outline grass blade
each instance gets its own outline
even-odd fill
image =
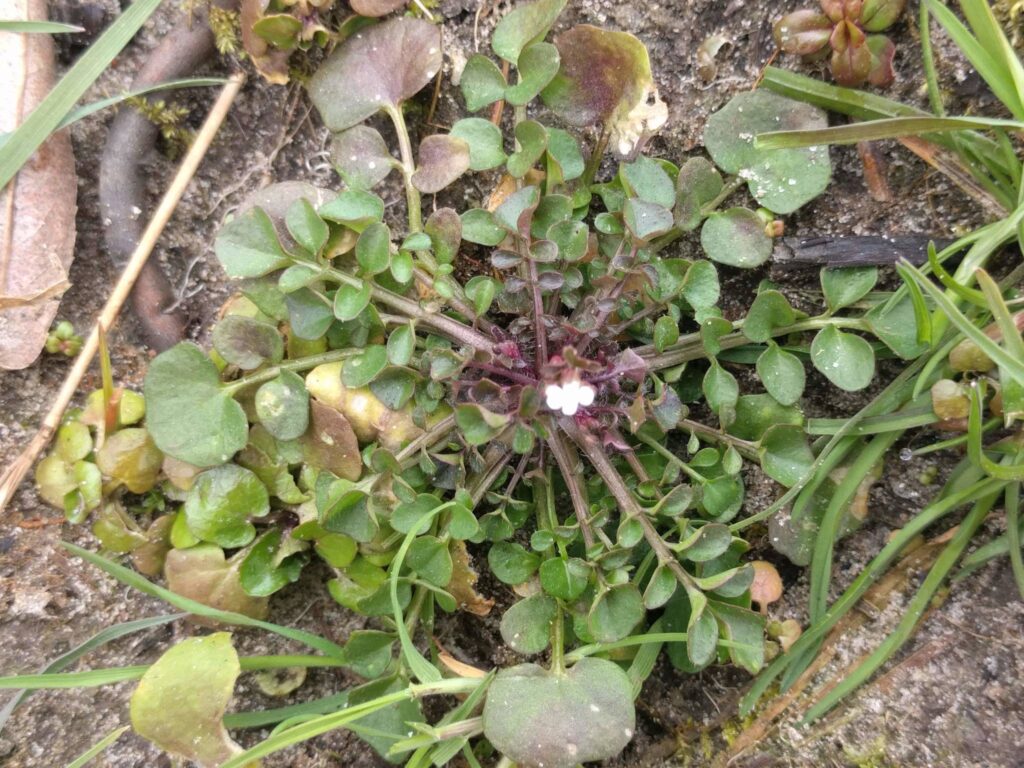
[[[894,655],[911,636],[936,593],[985,519],[998,497],[999,493],[992,493],[978,500],[960,525],[955,535],[939,556],[913,599],[907,606],[897,627],[876,650],[851,673],[847,675],[805,714],[803,723],[808,723],[824,715],[843,698],[864,683],[874,672]]]
[[[33,690],[54,689],[65,689],[85,687],[97,687],[140,678],[149,669],[149,665],[137,665],[133,666],[69,672],[19,675],[0,678],[0,690],[21,688]]]
[[[0,31],[10,32],[22,34],[64,34],[85,32],[84,28],[75,25],[46,21],[14,20],[0,20]]]
[[[23,123],[9,135],[0,152],[0,189],[6,186],[22,166],[57,127],[89,86],[93,83],[132,38],[160,4],[161,0],[135,0],[78,60]]]
[[[124,733],[130,729],[130,726],[123,726],[112,731],[70,763],[66,768],[81,768],[86,765],[97,756],[119,739]]]
[[[227,79],[203,77],[205,78],[188,78],[171,80],[158,84],[128,90],[121,94],[102,99],[77,108],[68,113],[58,125],[55,130],[59,130],[69,126],[97,112],[130,99],[156,92],[197,87],[220,86],[228,83]]]
[[[310,715],[320,715],[327,714],[346,708],[348,701],[348,691],[342,692],[303,703],[272,709],[228,714],[223,717],[224,726],[230,729],[237,729],[260,728],[282,722],[294,717]]]
[[[72,553],[104,571],[119,581],[141,592],[161,599],[175,607],[193,614],[229,624],[256,627],[295,641],[320,651],[327,656],[342,660],[346,658],[344,649],[331,641],[311,633],[251,618],[242,614],[215,609],[198,602],[174,593],[151,582],[143,576],[101,556],[66,542],[62,542],[62,546]]]
[[[927,134],[979,129],[1003,128],[1018,131],[1024,130],[1024,122],[994,118],[970,117],[931,117],[895,117],[848,124],[818,130],[796,131],[778,131],[758,135],[755,139],[755,147],[762,149],[775,149],[813,146],[827,144],[846,144]]]
[[[188,615],[183,613],[156,616],[127,622],[106,628],[51,662],[43,669],[42,673],[55,673],[63,670],[91,651],[124,636],[175,621]],[[29,691],[21,690],[0,711],[0,731],[15,709],[30,695]]]

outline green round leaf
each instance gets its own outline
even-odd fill
[[[747,180],[750,192],[760,204],[779,214],[790,213],[819,195],[827,186],[832,173],[827,146],[792,149],[762,150],[755,145],[756,135],[773,131],[822,129],[828,127],[824,111],[808,104],[791,100],[764,89],[737,93],[724,108],[710,117],[705,125],[704,142],[707,150],[717,165],[728,173],[738,174]]]
[[[526,767],[571,768],[577,764],[600,761],[617,756],[632,738],[635,726],[632,682],[615,662],[587,656],[562,675],[554,674],[534,664],[525,664],[501,670],[496,676],[487,692],[483,714],[484,734],[497,750],[518,765]]]
[[[517,124],[515,131],[515,137],[519,148],[508,158],[507,167],[509,174],[516,178],[522,178],[530,171],[546,150],[548,138],[546,128],[536,121],[528,120]]]
[[[432,536],[422,536],[413,540],[406,557],[406,564],[423,579],[438,587],[446,587],[451,580],[453,572],[453,561],[446,545],[439,538]]]
[[[312,204],[306,198],[301,198],[293,203],[286,212],[286,225],[290,234],[299,245],[311,254],[317,254],[322,249],[326,242],[329,234],[328,228],[324,221],[320,218]]]
[[[503,17],[496,27],[492,39],[492,48],[497,55],[513,64],[517,64],[521,52],[529,45],[544,38],[566,4],[567,0],[537,0],[522,4]]]
[[[357,388],[365,386],[374,380],[388,364],[386,346],[377,344],[368,346],[359,354],[345,360],[342,371],[342,380],[346,387]]]
[[[576,600],[584,591],[588,584],[591,571],[586,562],[579,558],[571,558],[563,559],[558,556],[544,561],[540,567],[540,579],[542,587],[549,595],[570,602]]]
[[[635,196],[649,202],[655,203],[670,210],[675,204],[676,192],[674,183],[660,163],[654,159],[641,155],[634,162],[623,164],[620,172]]]
[[[821,270],[820,277],[822,288],[830,311],[834,312],[844,307],[854,304],[870,292],[874,287],[877,281],[878,275],[877,267],[873,266],[852,268],[827,268]]]
[[[221,720],[234,693],[235,682],[240,672],[239,659],[231,643],[231,633],[221,632],[207,636],[185,639],[167,651],[146,671],[131,697],[130,716],[134,731],[167,752],[204,765],[218,765],[241,753],[242,749],[230,737]]]
[[[473,54],[467,61],[462,73],[459,85],[464,97],[468,111],[475,112],[503,98],[505,93],[506,81],[504,76],[496,64],[489,58],[481,54]]]
[[[284,353],[284,343],[276,327],[267,322],[239,315],[228,315],[218,322],[212,333],[212,342],[214,347],[224,360],[244,370],[252,370],[267,362],[279,363]]]
[[[805,387],[805,373],[803,363],[794,355],[782,349],[775,342],[770,342],[756,362],[756,371],[768,393],[780,403],[784,405],[792,405],[800,399]]]
[[[522,106],[527,104],[538,95],[543,88],[548,85],[559,69],[560,59],[558,51],[554,45],[544,42],[536,42],[525,48],[520,54],[517,67],[519,74],[519,81],[505,90],[505,99],[514,106]]]
[[[708,258],[727,265],[744,268],[751,268],[761,265],[771,257],[773,247],[771,238],[765,233],[765,225],[755,212],[742,208],[732,208],[725,211],[713,213],[706,219],[701,231],[701,244]]]
[[[598,596],[591,608],[588,617],[588,627],[595,640],[599,642],[614,642],[628,636],[630,632],[644,617],[645,611],[641,595],[633,584],[628,583],[614,586]]]
[[[333,306],[333,313],[336,318],[343,321],[355,320],[369,304],[372,291],[372,286],[368,280],[364,280],[357,286],[346,284],[341,285],[335,294]]]
[[[519,601],[510,607],[503,616],[500,627],[502,637],[506,644],[519,654],[529,655],[536,654],[547,648],[550,642],[551,624],[554,620],[558,609],[557,603],[549,595],[537,594]]]
[[[527,551],[522,545],[512,542],[497,542],[491,548],[488,554],[488,563],[496,578],[506,584],[515,585],[525,582],[537,571],[541,559],[535,554]]]
[[[334,134],[330,148],[332,160],[339,173],[349,186],[355,188],[369,189],[384,180],[391,173],[395,162],[383,138],[377,130],[365,125],[356,125],[346,130]]]
[[[245,447],[248,436],[248,423],[242,407],[221,389],[219,374],[216,367],[196,345],[184,341],[158,356],[151,364],[145,380],[145,396],[147,407],[147,427],[158,448],[176,459],[201,467],[208,467],[227,462],[233,454]]]
[[[282,370],[276,378],[264,384],[257,390],[254,400],[255,409],[258,420],[273,436],[281,440],[291,440],[299,437],[306,432],[309,420],[309,396],[301,377],[289,370]]]
[[[360,234],[355,246],[356,258],[364,273],[368,275],[375,275],[387,270],[390,262],[391,234],[388,226],[382,223],[373,223]]]
[[[317,212],[326,220],[346,225],[360,231],[373,222],[378,222],[382,220],[384,211],[384,202],[379,196],[363,190],[354,189],[343,191],[332,200],[321,206]]]
[[[760,442],[758,451],[762,468],[768,476],[785,486],[790,487],[802,481],[807,474],[815,458],[808,444],[803,430],[800,426],[786,425],[777,425],[768,429]]]
[[[271,529],[254,543],[243,560],[239,569],[239,578],[245,592],[251,596],[264,597],[271,595],[299,578],[307,556],[300,552],[309,545],[289,539],[286,546],[299,546],[290,552],[282,546],[282,532],[278,529]]]
[[[229,464],[208,470],[199,475],[186,497],[184,508],[187,524],[191,533],[201,540],[214,543],[227,548],[243,547],[255,537],[255,529],[249,518],[265,516],[269,511],[269,500],[266,488],[252,472],[237,465]]]
[[[646,242],[669,231],[673,224],[673,216],[669,209],[656,203],[645,201],[639,198],[628,198],[624,204],[622,213],[624,222],[632,235],[639,240]]]
[[[657,351],[662,352],[669,346],[676,343],[679,338],[679,329],[678,322],[670,316],[666,314],[659,317],[655,324],[653,340]]]
[[[501,130],[490,121],[482,118],[466,118],[455,122],[449,134],[466,142],[469,147],[469,169],[476,171],[488,170],[499,166],[506,161]]]
[[[874,375],[875,365],[874,350],[869,342],[859,336],[841,331],[835,325],[829,325],[818,332],[811,343],[810,354],[813,365],[836,386],[847,391],[855,391],[867,387]]]
[[[496,246],[503,241],[508,233],[500,226],[492,213],[482,208],[472,208],[461,214],[462,230],[462,239],[472,243],[488,246]]]

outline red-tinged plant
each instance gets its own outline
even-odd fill
[[[785,52],[800,55],[809,60],[817,60],[829,55],[832,73],[837,82],[845,86],[855,87],[868,83],[878,86],[888,86],[894,79],[893,60],[896,47],[886,35],[876,34],[892,27],[904,8],[905,0],[819,0],[823,13],[806,8],[784,16],[775,23],[773,30],[776,43]]]

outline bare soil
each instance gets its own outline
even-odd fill
[[[808,729],[797,728],[798,710],[731,765],[758,768],[817,766],[936,768],[1018,768],[1024,765],[1020,736],[1024,729],[1024,611],[1005,562],[997,562],[952,587],[896,661],[822,722]],[[303,179],[328,187],[338,186],[325,154],[327,136],[298,86],[269,87],[252,77],[154,254],[181,285],[194,337],[202,338],[216,309],[229,292],[209,246],[218,223],[249,192],[272,181]],[[631,31],[647,43],[662,96],[670,105],[671,121],[649,150],[677,162],[699,150],[704,121],[737,90],[749,89],[772,52],[770,20],[800,5],[794,2],[699,0],[641,3],[618,0],[573,0],[559,26],[585,22]],[[62,524],[55,511],[43,506],[27,481],[0,526],[0,675],[34,671],[107,625],[168,610],[157,601],[134,593],[65,554],[60,539],[95,547],[88,529]],[[860,163],[852,149],[834,150],[835,180],[825,195],[786,221],[789,233],[903,234],[924,233],[944,238],[984,220],[977,206],[907,152],[885,143],[883,153],[896,203],[876,203],[865,192]],[[640,698],[637,737],[613,766],[709,766],[745,726],[733,715],[749,677],[733,669],[714,669],[697,676],[682,675],[662,660]],[[111,687],[37,693],[15,713],[0,739],[0,766],[31,768],[64,765],[126,719],[131,683]],[[81,122],[72,130],[79,172],[78,241],[72,281],[60,314],[86,329],[117,278],[103,251],[96,192],[97,165],[109,115]],[[901,462],[893,458],[870,496],[870,525],[841,545],[835,568],[836,590],[848,583],[890,534],[925,504],[935,487],[919,483],[926,461]],[[46,357],[26,371],[3,374],[0,390],[0,459],[9,463],[32,434],[70,366],[64,358]],[[339,641],[364,621],[336,605],[323,588],[323,575],[310,568],[303,580],[272,600],[274,621],[315,631]],[[441,639],[456,656],[482,667],[513,663],[515,656],[495,642],[499,610],[484,619],[459,614],[440,627]],[[267,766],[373,766],[386,764],[351,735],[339,731],[267,761]],[[147,663],[194,628],[180,622],[121,640],[87,658],[83,668]],[[122,90],[147,52],[178,18],[177,4],[167,4],[94,87],[89,100]],[[944,40],[937,51],[952,110],[988,108],[991,100]],[[475,50],[476,0],[442,0],[439,11],[445,17],[446,66]],[[894,624],[905,598],[899,597],[860,631],[844,638],[822,682],[874,647]],[[139,386],[150,355],[139,343],[134,320],[126,316],[111,335],[115,372],[128,386]],[[905,21],[896,28],[899,79],[889,95],[916,104],[924,101],[915,31]],[[806,576],[770,552],[763,533],[754,550],[779,565],[787,593],[770,611],[771,618],[805,620]],[[169,759],[129,733],[93,764],[120,768],[171,765]],[[854,412],[867,395],[843,396],[814,378],[804,405],[808,415],[837,417]],[[742,316],[766,270],[753,273],[723,270],[724,309],[729,317]],[[706,84],[696,74],[695,50],[713,33],[723,33],[732,43],[720,54],[717,78]],[[355,680],[336,670],[313,672],[291,700],[312,699],[351,685]],[[775,499],[778,488],[751,469],[746,512],[754,513]],[[278,705],[243,675],[233,707],[237,711]],[[778,278],[796,301],[816,302],[814,274]],[[237,641],[246,653],[274,653],[286,647],[262,634],[239,631]],[[174,170],[173,161],[154,153],[149,170],[154,201]],[[434,122],[447,126],[462,113],[455,89],[445,86]],[[474,180],[438,201],[478,202],[488,190]],[[477,33],[482,48],[505,4],[482,13]],[[186,97],[197,125],[213,94],[194,92]],[[483,583],[501,606],[512,598],[501,584]],[[901,594],[909,596],[924,574],[911,573]],[[1003,523],[996,511],[983,538],[997,534]],[[384,191],[386,202],[402,205],[398,187]],[[680,254],[694,252],[693,241],[678,243]],[[230,65],[221,61],[209,71],[223,73]],[[245,733],[238,737],[248,743],[261,734]]]

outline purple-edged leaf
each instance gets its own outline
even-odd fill
[[[470,146],[465,140],[449,135],[436,134],[427,137],[420,143],[417,167],[411,178],[413,185],[420,191],[427,194],[439,192],[470,168]]]
[[[309,83],[310,96],[330,131],[340,131],[358,124],[381,109],[396,106],[416,93],[432,80],[442,65],[440,28],[426,21],[402,17],[390,20],[379,25],[362,30],[346,40],[320,67]]]
[[[542,93],[543,100],[557,115],[570,124],[581,127],[624,120],[629,113],[644,100],[653,87],[653,83],[647,49],[636,37],[627,33],[608,31],[589,25],[579,25],[557,36],[555,40],[561,59],[560,71]]]
[[[451,208],[442,208],[433,212],[428,218],[424,226],[424,232],[429,238],[432,250],[437,261],[441,264],[449,264],[454,261],[458,252],[462,238],[463,224],[457,212]]]
[[[878,87],[885,87],[891,84],[895,79],[895,72],[893,68],[893,62],[895,51],[895,45],[886,35],[870,35],[867,39],[867,47],[871,54],[871,69],[868,75],[868,83]]]
[[[389,14],[407,5],[407,0],[350,0],[349,3],[353,11],[362,16],[369,17],[381,17]]]
[[[860,24],[863,29],[869,32],[880,32],[891,26],[898,18],[905,6],[906,0],[865,0],[860,16]]]
[[[350,187],[369,189],[387,177],[394,166],[394,161],[383,138],[377,130],[365,125],[358,125],[334,135],[331,147],[331,158],[339,173]]]
[[[803,9],[787,15],[778,20],[773,27],[773,36],[778,47],[789,54],[810,55],[820,50],[828,43],[834,24],[826,15],[807,9]]]
[[[567,0],[536,0],[536,2],[521,4],[501,19],[496,27],[492,40],[492,48],[497,55],[513,64],[517,64],[521,53],[527,46],[544,38],[566,4]]]

